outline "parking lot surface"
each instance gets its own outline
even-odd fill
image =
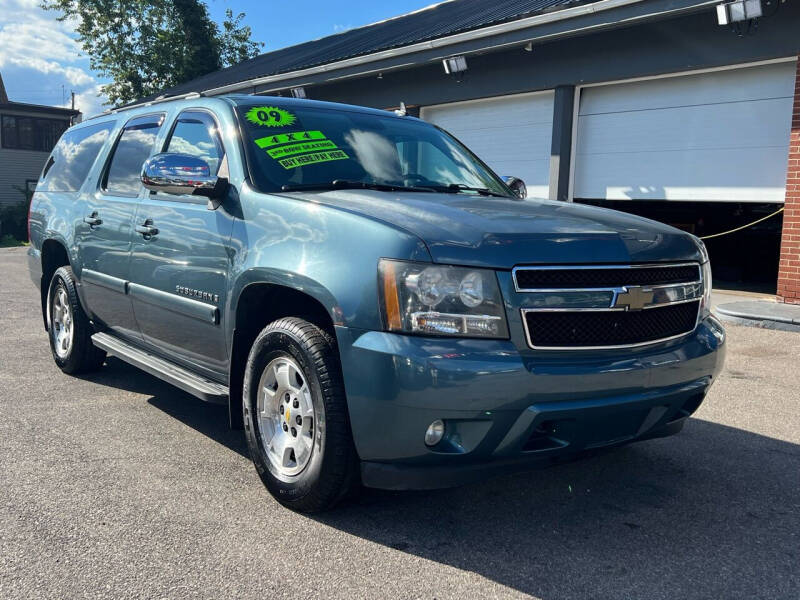
[[[744,598],[797,599],[800,595],[800,334],[729,326],[728,366],[703,405],[679,436],[634,445],[579,462],[448,491],[417,493],[368,492],[331,513],[312,517],[292,513],[278,505],[264,489],[248,457],[242,433],[228,430],[226,408],[208,405],[113,358],[101,371],[79,379],[61,374],[52,361],[39,310],[38,295],[26,272],[24,249],[0,250],[0,598],[517,598]]]

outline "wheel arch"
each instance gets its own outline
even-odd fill
[[[61,240],[50,238],[43,241],[41,249],[41,258],[42,276],[40,289],[42,316],[44,324],[45,330],[48,330],[47,301],[51,279],[56,270],[63,266],[71,266],[69,254],[65,245]]]
[[[336,339],[334,326],[341,323],[341,310],[328,292],[318,285],[309,287],[304,285],[301,289],[289,285],[261,280],[249,282],[241,288],[231,306],[230,362],[229,367],[229,419],[231,428],[240,430],[243,426],[242,413],[242,389],[247,358],[253,343],[262,329],[272,322],[283,317],[299,317],[316,325]],[[312,293],[309,289],[314,289],[317,293]]]

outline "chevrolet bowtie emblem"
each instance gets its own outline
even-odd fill
[[[618,293],[615,300],[614,308],[623,308],[628,311],[636,311],[641,310],[652,303],[654,296],[654,292],[650,289],[643,288],[639,286],[631,286],[623,288],[625,291]]]

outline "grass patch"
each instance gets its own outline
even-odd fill
[[[9,234],[7,234],[0,237],[0,248],[6,248],[28,246],[29,244],[28,242],[24,242],[17,239],[13,236]]]

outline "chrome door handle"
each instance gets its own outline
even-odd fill
[[[84,223],[88,224],[93,227],[102,224],[102,220],[98,216],[97,210],[89,215],[83,218]]]
[[[146,219],[144,223],[135,227],[136,232],[142,235],[146,238],[157,235],[159,232],[158,228],[152,226],[154,222],[150,219]]]

